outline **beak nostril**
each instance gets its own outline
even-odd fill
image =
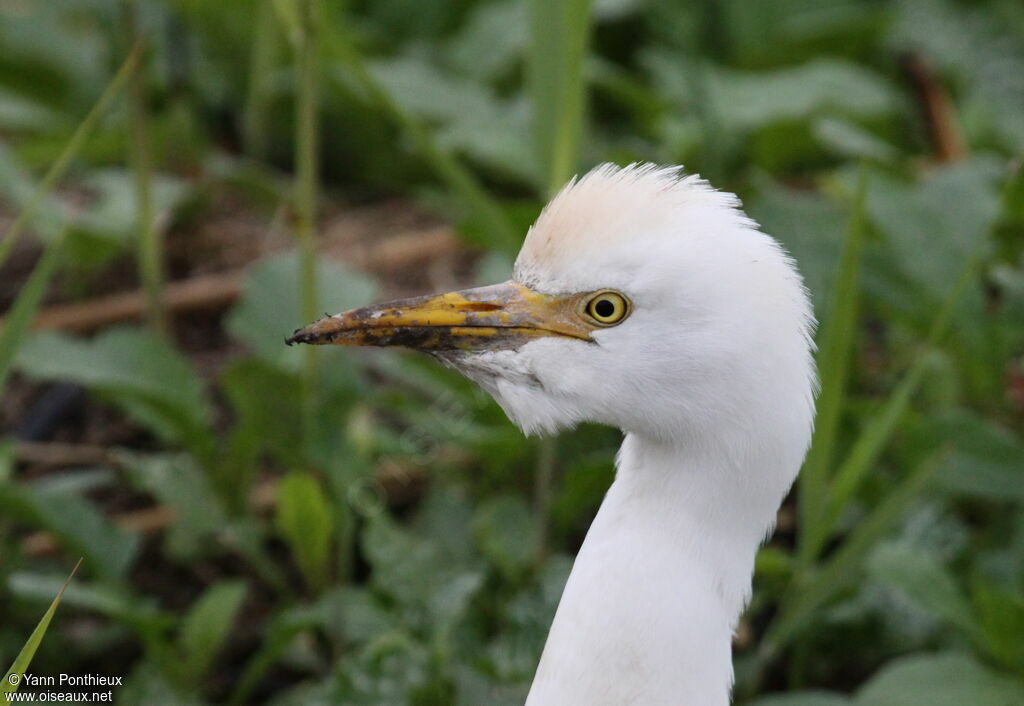
[[[497,303],[484,301],[468,301],[461,304],[461,309],[467,311],[494,311],[502,309],[502,305]]]

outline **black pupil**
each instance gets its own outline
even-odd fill
[[[599,299],[594,306],[594,310],[596,315],[601,318],[609,318],[613,316],[615,312],[615,306],[609,299]]]

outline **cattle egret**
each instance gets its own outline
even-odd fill
[[[727,706],[732,683],[731,636],[749,595],[756,550],[772,528],[777,509],[798,472],[812,433],[816,376],[812,355],[813,314],[805,287],[789,255],[740,210],[737,198],[673,167],[604,165],[569,183],[543,211],[525,239],[510,281],[497,285],[388,303],[333,315],[295,332],[289,343],[404,346],[428,352],[484,387],[524,432],[553,432],[586,420],[616,426],[624,432],[614,480],[579,551],[559,605],[527,700],[527,706]]]

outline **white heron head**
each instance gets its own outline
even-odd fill
[[[760,429],[802,456],[810,434],[813,410],[812,310],[800,276],[782,248],[739,210],[735,196],[715,190],[697,176],[682,176],[677,168],[605,165],[570,183],[549,203],[530,230],[516,262],[512,280],[504,284],[363,308],[329,317],[297,332],[289,342],[408,346],[433,353],[484,387],[525,432],[552,431],[584,421],[604,423],[657,439],[741,438]]]

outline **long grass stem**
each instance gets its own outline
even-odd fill
[[[249,73],[246,100],[243,119],[243,137],[246,153],[253,159],[265,159],[269,149],[269,132],[268,115],[272,86],[272,73],[278,48],[278,34],[272,0],[260,0],[256,15],[256,21],[249,61]]]
[[[35,265],[31,274],[22,287],[13,305],[4,318],[4,323],[0,331],[0,393],[3,392],[12,363],[59,264],[65,238],[63,234],[48,242],[41,257]]]
[[[47,171],[27,204],[22,208],[0,240],[0,267],[5,262],[7,257],[26,227],[35,216],[41,205],[63,177],[74,159],[80,152],[86,140],[90,137],[99,121],[138,68],[143,50],[143,44],[137,41],[132,47],[117,72],[105,88],[93,106],[75,130],[59,155]]]
[[[133,140],[132,149],[132,166],[135,196],[137,235],[137,260],[139,275],[145,295],[147,320],[150,327],[159,332],[165,332],[167,323],[163,306],[163,237],[155,222],[152,193],[153,169],[149,119],[146,92],[145,77],[142,71],[135,71],[130,78],[131,118]],[[136,0],[125,0],[124,7],[128,31],[133,41],[142,42]]]
[[[591,0],[530,0],[530,40],[528,63],[528,86],[532,102],[534,139],[543,164],[547,167],[547,196],[554,195],[577,169],[586,105],[586,84],[584,78],[584,67],[590,36]]]
[[[319,169],[318,150],[318,0],[303,0],[299,4],[300,33],[296,61],[297,100],[295,125],[296,175],[294,199],[295,205],[295,232],[300,248],[299,273],[303,319],[310,322],[316,317],[318,309],[317,292],[315,239],[317,224],[318,176]],[[318,349],[314,346],[306,346],[303,379],[305,430],[308,438],[315,426],[317,405]]]
[[[865,216],[866,172],[862,167],[848,228],[838,266],[835,287],[820,340],[818,364],[821,389],[817,401],[817,415],[812,443],[798,480],[801,530],[799,552],[801,562],[805,565],[814,559],[814,549],[809,539],[815,535],[815,526],[823,510],[845,396],[859,315],[859,278],[861,255],[866,228]]]

